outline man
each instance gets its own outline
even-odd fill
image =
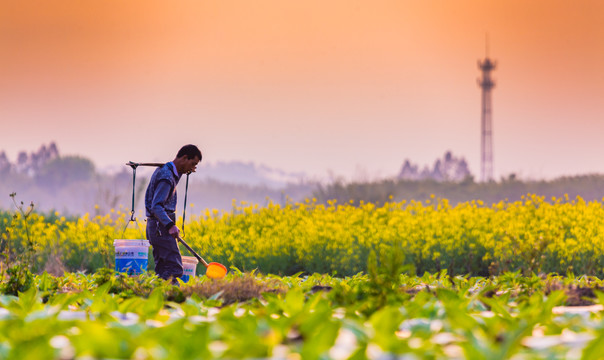
[[[194,172],[202,157],[201,151],[194,145],[185,145],[178,152],[174,160],[167,163],[155,170],[148,185],[145,196],[145,203],[147,220],[146,235],[152,247],[156,274],[164,279],[170,279],[176,284],[176,279],[183,275],[182,259],[177,241],[180,231],[176,224],[176,218],[175,213],[177,201],[177,194],[176,187],[182,175],[187,173]]]

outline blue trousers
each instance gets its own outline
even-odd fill
[[[175,282],[175,278],[181,277],[184,271],[181,254],[179,249],[177,240],[169,234],[167,229],[159,223],[156,219],[148,218],[147,220],[146,235],[152,247],[152,251],[155,265],[155,271],[158,276],[164,279],[171,279]]]

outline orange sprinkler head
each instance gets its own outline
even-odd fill
[[[208,264],[206,272],[206,276],[213,279],[219,279],[224,278],[227,273],[227,270],[225,266],[219,263],[213,262],[212,262]]]

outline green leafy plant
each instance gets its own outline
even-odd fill
[[[8,235],[11,229],[7,229],[6,236],[2,236],[3,244],[3,249],[2,256],[4,260],[0,269],[2,272],[2,281],[0,285],[0,291],[5,294],[16,295],[29,289],[32,285],[34,281],[34,276],[28,267],[35,264],[36,247],[30,232],[30,227],[28,219],[33,212],[34,206],[33,201],[25,210],[23,201],[18,204],[15,198],[17,193],[11,193],[10,196],[18,212],[13,215],[11,225],[15,222],[20,221],[25,230],[26,237],[24,253],[17,252],[12,246]],[[7,264],[14,263],[11,265]]]
[[[399,303],[408,297],[402,290],[402,276],[404,272],[413,273],[413,266],[409,264],[405,264],[405,256],[401,241],[397,240],[391,246],[379,248],[379,257],[374,249],[371,251],[368,259],[367,270],[369,278],[367,285],[367,291],[372,301],[371,305],[368,310],[380,309],[386,305]]]
[[[34,282],[34,276],[28,268],[20,264],[18,264],[9,267],[6,271],[6,279],[1,282],[0,287],[0,292],[10,295],[18,295],[18,293],[23,292],[31,288]]]
[[[33,200],[24,210],[24,202],[22,201],[18,204],[16,200],[16,194],[14,191],[10,196],[15,206],[18,211],[13,217],[14,222],[20,219],[22,223],[25,230],[26,237],[25,246],[25,251],[21,260],[29,264],[33,264],[35,259],[36,249],[36,245],[30,233],[30,225],[28,220],[34,209],[34,205]]]

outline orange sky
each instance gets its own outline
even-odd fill
[[[467,158],[474,175],[480,175],[480,92],[475,80],[480,75],[475,61],[485,56],[485,33],[489,34],[491,55],[499,64],[494,76],[498,84],[493,93],[494,165],[496,177],[514,172],[523,177],[539,178],[590,172],[604,172],[604,142],[599,138],[604,129],[604,1],[520,0],[460,0],[324,1],[242,0],[220,1],[184,0],[162,1],[0,0],[0,147],[13,161],[20,150],[32,151],[54,140],[63,154],[80,154],[93,159],[100,168],[125,162],[170,160],[180,145],[190,142],[199,144],[207,161],[243,160],[322,177],[330,171],[350,179],[395,175],[406,158],[422,165],[430,164],[448,150]]]

